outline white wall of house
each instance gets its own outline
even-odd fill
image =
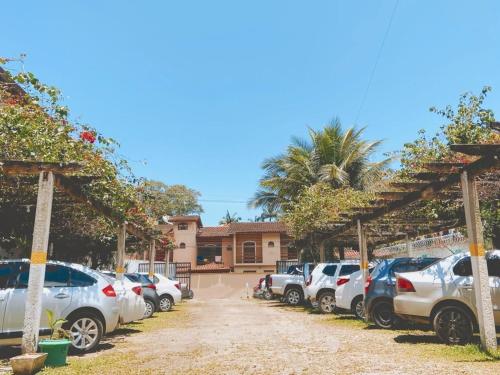
[[[196,222],[185,222],[189,225],[187,230],[178,230],[178,224],[181,224],[176,222],[173,229],[176,246],[174,250],[173,256],[174,262],[191,262],[192,266],[196,266],[197,244],[196,240],[196,236],[198,228]],[[181,243],[185,243],[185,248],[183,249],[179,247]]]
[[[275,265],[275,261],[280,260],[280,233],[262,233],[263,259],[263,264],[268,265]],[[269,247],[270,242],[274,243],[274,247]]]

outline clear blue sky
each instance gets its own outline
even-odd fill
[[[443,120],[428,112],[429,107],[456,103],[460,93],[471,90],[478,92],[486,83],[494,88],[486,104],[498,112],[500,95],[500,1],[444,1],[400,0],[362,110],[358,112],[396,0],[376,1],[192,1],[8,1],[3,4],[0,26],[0,56],[13,57],[27,53],[26,69],[35,72],[41,79],[62,89],[73,114],[122,143],[121,153],[129,159],[137,175],[170,183],[182,183],[200,191],[204,200],[246,201],[256,190],[262,160],[285,149],[292,135],[305,136],[307,126],[318,128],[337,115],[346,126],[367,126],[366,137],[386,139],[382,152],[396,150],[405,142],[413,140],[421,127],[433,132]],[[248,210],[245,203],[220,203],[203,201],[205,225],[215,224],[228,208],[246,219],[257,214]]]

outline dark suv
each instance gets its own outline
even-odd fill
[[[378,327],[387,329],[392,328],[395,324],[397,319],[394,313],[393,299],[396,294],[396,281],[395,272],[409,272],[422,270],[424,268],[439,260],[441,258],[413,258],[406,257],[400,258],[382,260],[374,269],[369,277],[365,286],[366,297],[365,298],[365,305],[369,320],[374,322]]]

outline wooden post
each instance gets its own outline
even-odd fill
[[[125,273],[124,262],[125,255],[126,239],[126,223],[120,225],[118,232],[117,245],[117,253],[116,270],[115,268],[116,275],[116,279],[119,280],[123,279],[123,274]]]
[[[152,239],[150,243],[149,262],[149,276],[152,277],[155,271],[154,269],[155,263],[156,248],[154,239]]]
[[[22,353],[36,353],[37,351],[40,322],[42,311],[42,300],[48,245],[53,195],[54,179],[53,172],[49,171],[40,173],[33,235],[31,257],[30,271],[26,296],[24,321],[22,341]]]
[[[406,246],[407,256],[409,257],[413,257],[413,248],[412,243],[409,238],[408,234],[405,235]]]
[[[325,241],[320,241],[319,246],[320,263],[324,263],[326,259],[325,248]]]
[[[357,222],[358,234],[359,249],[360,255],[360,267],[362,271],[363,279],[363,284],[364,286],[369,275],[368,268],[368,261],[367,246],[365,229],[362,225],[360,220],[358,218]],[[365,292],[363,287],[363,294],[365,298]]]
[[[474,177],[468,175],[467,171],[463,171],[461,175],[461,181],[468,236],[471,259],[474,292],[479,326],[480,331],[481,345],[484,350],[496,350],[497,344],[492,302],[491,298],[487,265],[485,257],[484,242],[483,237],[478,198]]]

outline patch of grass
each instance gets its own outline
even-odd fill
[[[188,320],[186,311],[186,304],[180,304],[175,306],[172,311],[165,313],[155,313],[152,318],[130,323],[122,326],[118,329],[105,337],[105,341],[110,341],[114,350],[107,352],[103,349],[102,354],[85,356],[80,357],[74,356],[69,357],[67,366],[58,368],[45,368],[40,374],[55,375],[74,375],[90,375],[94,374],[99,375],[105,374],[116,375],[129,373],[132,374],[157,374],[158,370],[152,369],[144,368],[143,364],[147,363],[151,358],[137,355],[137,353],[128,349],[126,347],[127,343],[122,340],[124,336],[134,335],[149,332],[155,331],[184,324]],[[126,349],[126,353],[122,350]]]
[[[107,354],[89,359],[85,358],[78,358],[74,357],[69,359],[67,366],[55,368],[46,368],[40,372],[41,374],[52,375],[65,375],[69,374],[80,375],[100,375],[105,374],[116,375],[130,373],[137,373],[148,375],[157,373],[151,369],[142,369],[139,371],[138,367],[149,360],[143,356],[139,358],[135,353],[131,352],[126,353],[121,353]]]
[[[440,345],[438,349],[433,352],[439,351],[439,356],[443,356],[447,358],[451,359],[456,362],[475,362],[496,361],[500,361],[500,350],[496,350],[495,352],[485,352],[480,349],[479,345],[475,344],[471,344],[463,346],[456,346]]]

